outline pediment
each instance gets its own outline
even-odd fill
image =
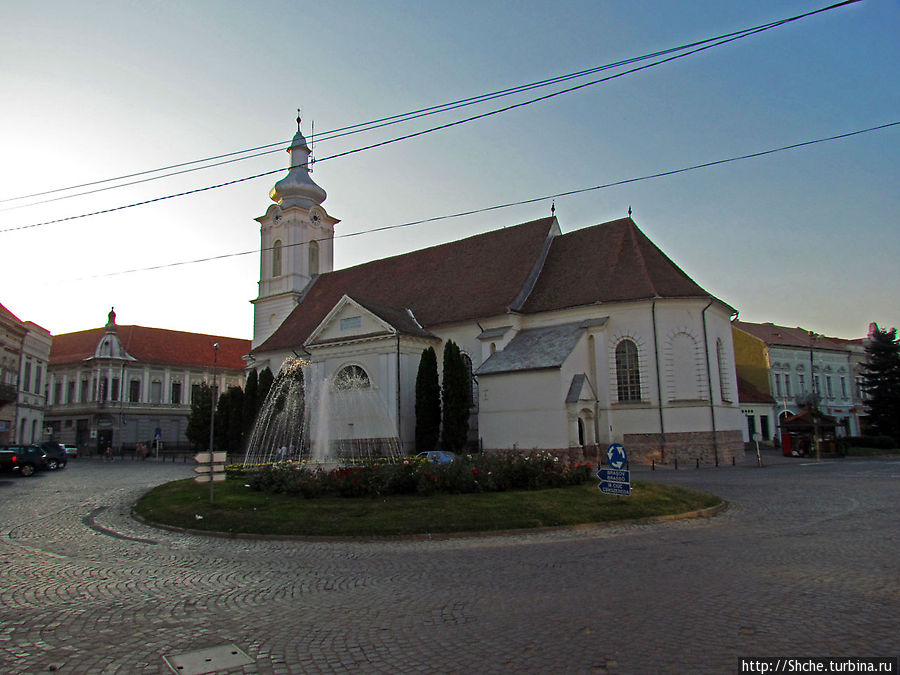
[[[304,344],[305,347],[364,339],[370,339],[374,337],[394,335],[398,332],[392,325],[352,298],[345,294],[319,324]]]

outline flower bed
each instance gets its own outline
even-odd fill
[[[595,479],[590,463],[579,463],[569,466],[550,453],[535,452],[527,454],[491,454],[462,456],[447,464],[436,464],[424,459],[410,458],[394,462],[381,461],[355,464],[329,469],[301,462],[284,462],[262,465],[248,470],[238,466],[226,468],[229,476],[246,480],[250,487],[260,491],[302,495],[305,499],[327,494],[348,497],[364,497],[406,494],[469,493],[548,489],[582,484]]]

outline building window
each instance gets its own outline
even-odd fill
[[[120,382],[119,378],[113,378],[110,393],[110,399],[113,401],[119,401],[119,396]]]
[[[53,402],[58,405],[62,403],[62,381],[56,381],[54,385],[54,398]]]
[[[841,393],[841,399],[847,399],[847,395],[846,378],[843,376],[840,377]]]
[[[791,397],[791,381],[789,373],[784,373],[784,379],[785,397]]]
[[[29,392],[31,388],[31,361],[26,361],[24,368],[23,380],[21,389],[26,392]]]
[[[725,368],[726,362],[724,345],[721,339],[717,339],[716,346],[717,363],[719,376],[720,393],[720,397],[723,402],[729,401],[728,381]]]
[[[182,386],[180,382],[173,382],[171,389],[171,403],[177,405],[181,404],[181,396]]]
[[[272,252],[272,277],[279,277],[282,273],[282,244],[281,240],[276,240],[273,245]]]
[[[615,353],[618,401],[641,401],[639,358],[637,346],[631,339],[624,339],[616,346]]]
[[[756,421],[755,416],[751,414],[746,417],[747,421],[749,438],[752,442],[756,433]]]
[[[151,390],[150,395],[151,403],[158,404],[162,402],[162,384],[160,380],[153,380],[151,383]]]
[[[134,379],[130,380],[129,398],[129,402],[135,403],[140,402],[141,387],[140,386],[140,380]]]
[[[826,375],[825,379],[826,389],[826,394],[829,399],[833,398],[832,376]]]
[[[776,397],[780,398],[782,396],[781,375],[777,373],[774,376],[774,380],[776,393]]]
[[[361,327],[361,316],[355,316],[351,317],[343,318],[340,321],[340,331],[349,330],[359,328]]]
[[[37,365],[35,369],[34,393],[40,394],[42,389],[42,365]]]
[[[766,415],[761,415],[760,418],[761,435],[764,440],[768,440],[771,438],[771,434],[769,424],[769,417]]]
[[[318,242],[312,240],[309,244],[308,259],[309,275],[314,276],[319,274],[319,247]]]
[[[334,378],[334,385],[337,390],[346,391],[368,389],[371,385],[369,377],[365,370],[359,366],[355,365],[345,366]]]
[[[803,374],[799,374],[798,377],[799,385],[799,389],[801,393],[806,393],[805,375]]]
[[[820,391],[820,384],[819,377],[820,376],[817,375],[813,376],[813,393],[817,395],[819,395]]]
[[[200,395],[201,388],[201,384],[193,384],[191,388],[191,404],[198,400],[198,396]]]
[[[82,379],[81,383],[80,398],[80,402],[88,402],[88,391],[89,383],[87,379]]]
[[[71,404],[75,402],[76,385],[75,381],[68,382],[66,402]]]

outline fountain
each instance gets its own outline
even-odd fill
[[[285,460],[294,461],[303,460],[328,469],[355,460],[396,459],[402,455],[401,445],[381,393],[372,387],[367,375],[361,368],[353,366],[343,369],[333,381],[310,377],[314,370],[307,361],[296,359],[285,364],[274,382],[259,412],[247,446],[244,462],[245,466]]]

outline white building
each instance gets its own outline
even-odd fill
[[[848,340],[820,335],[803,328],[781,326],[770,323],[755,323],[735,321],[735,328],[762,341],[767,346],[769,389],[775,401],[775,408],[779,419],[801,414],[813,394],[817,395],[818,407],[825,414],[836,418],[839,424],[836,432],[840,435],[860,435],[860,417],[865,414],[864,405],[859,388],[860,367],[864,360],[863,340]]]
[[[223,393],[231,386],[244,386],[243,359],[251,347],[248,340],[129,325],[117,326],[115,312],[111,310],[105,327],[54,336],[50,362],[46,424],[54,441],[78,445],[83,451],[100,451],[110,446],[117,451],[132,449],[140,442],[153,442],[157,438],[168,447],[187,447],[186,429],[193,397],[201,384],[212,385],[214,369],[218,393]]]
[[[610,442],[623,442],[635,461],[670,461],[677,458],[727,462],[743,453],[730,319],[736,311],[701,288],[659,250],[629,217],[565,234],[554,216],[338,271],[332,269],[334,225],[340,222],[322,209],[325,193],[308,175],[306,141],[298,130],[290,150],[292,168],[270,193],[274,204],[259,218],[262,246],[260,293],[256,300],[252,362],[257,369],[269,365],[274,372],[297,354],[311,360],[310,377],[320,382],[344,379],[350,373],[384,401],[384,409],[407,452],[413,451],[415,378],[422,350],[433,345],[441,362],[443,344],[452,339],[470,360],[477,394],[470,420],[471,437],[485,450],[546,449],[592,458]]]
[[[31,322],[22,322],[6,308],[0,305],[0,443],[36,443],[43,439],[46,376],[52,341],[50,333],[45,329]]]

